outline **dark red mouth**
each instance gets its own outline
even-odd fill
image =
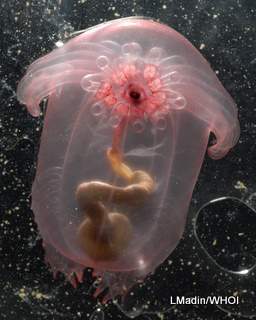
[[[137,101],[140,100],[141,95],[140,92],[133,90],[131,91],[130,92],[130,96],[133,100]]]

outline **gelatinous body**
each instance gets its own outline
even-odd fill
[[[48,103],[38,159],[37,173],[32,190],[32,208],[44,242],[47,260],[55,271],[63,271],[69,278],[74,272],[81,281],[83,268],[90,267],[103,277],[102,288],[107,284],[103,280],[107,278],[114,295],[131,286],[137,278],[142,278],[155,269],[176,247],[183,233],[192,192],[198,176],[211,132],[216,136],[216,143],[208,148],[209,155],[215,159],[223,157],[238,139],[239,131],[236,106],[204,58],[185,38],[171,28],[148,19],[132,17],[108,22],[89,29],[70,40],[62,46],[31,64],[18,87],[18,97],[34,117],[40,114],[39,103],[47,97]]]

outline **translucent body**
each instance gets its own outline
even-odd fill
[[[120,293],[123,286],[129,287],[137,277],[143,277],[154,270],[174,249],[182,236],[190,201],[208,143],[210,131],[216,135],[216,143],[208,149],[210,156],[215,159],[223,157],[236,142],[239,135],[236,106],[203,57],[185,38],[169,27],[150,20],[133,17],[113,21],[93,27],[69,41],[61,47],[32,63],[18,87],[18,97],[34,117],[39,115],[39,102],[48,97],[48,103],[38,159],[37,173],[32,192],[32,207],[46,250],[46,258],[55,270],[63,271],[68,277],[74,271],[80,280],[84,267],[93,267],[100,276],[107,272],[114,294]],[[154,190],[142,204],[116,203],[108,199],[106,206],[113,211],[121,211],[128,219],[131,226],[131,236],[120,254],[111,259],[95,259],[86,252],[77,241],[77,231],[85,216],[77,202],[76,191],[79,184],[90,181],[99,181],[116,186],[126,187],[125,181],[112,170],[106,158],[106,150],[120,140],[123,160],[134,170],[142,170],[150,175],[154,181]],[[127,123],[122,134],[117,132],[123,118]]]

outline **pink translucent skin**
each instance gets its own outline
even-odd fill
[[[18,86],[18,99],[27,106],[29,112],[36,117],[40,112],[39,103],[47,97],[48,103],[38,160],[38,167],[32,191],[32,208],[44,242],[47,260],[55,271],[62,271],[73,281],[71,274],[75,273],[81,282],[84,267],[93,267],[97,274],[103,276],[102,289],[108,282],[115,296],[125,286],[129,289],[136,277],[144,277],[162,263],[178,244],[183,232],[193,189],[199,173],[207,146],[210,132],[214,133],[217,142],[208,148],[209,155],[215,159],[222,157],[236,144],[239,134],[236,105],[219,81],[207,62],[188,40],[169,27],[147,19],[132,17],[111,21],[91,28],[70,40],[64,45],[32,63]],[[129,117],[128,129],[122,141],[125,161],[135,169],[146,170],[156,181],[156,190],[141,208],[123,208],[134,228],[133,237],[123,255],[112,261],[94,261],[78,246],[75,234],[83,218],[75,198],[75,190],[80,182],[98,180],[114,184],[120,183],[113,174],[106,160],[106,149],[111,146],[114,128],[123,116]],[[134,106],[129,95],[131,88],[140,94],[139,104]]]

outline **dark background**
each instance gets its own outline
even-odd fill
[[[1,0],[0,5],[0,283],[0,319],[40,319],[88,319],[92,320],[123,319],[138,315],[138,319],[241,319],[256,316],[256,283],[254,269],[256,262],[256,227],[255,212],[252,208],[256,208],[256,115],[256,99],[255,95],[256,73],[255,43],[256,25],[256,2],[252,0],[208,0],[105,1],[91,0],[35,1]],[[210,62],[223,84],[237,102],[241,127],[241,136],[238,144],[224,159],[216,161],[206,158],[194,193],[185,234],[181,242],[164,264],[140,286],[134,287],[134,294],[123,303],[102,305],[91,296],[95,288],[90,270],[86,270],[86,281],[75,290],[61,275],[54,280],[50,271],[45,264],[41,240],[30,209],[30,192],[36,167],[36,161],[44,115],[33,119],[16,100],[16,85],[30,63],[53,48],[55,42],[69,36],[73,31],[87,28],[104,21],[132,15],[149,16],[171,26],[188,38]],[[240,298],[239,305],[190,305],[176,306],[170,305],[170,296],[183,295],[188,297],[214,295],[225,296],[234,295]],[[207,202],[220,197],[234,197],[211,203]]]

